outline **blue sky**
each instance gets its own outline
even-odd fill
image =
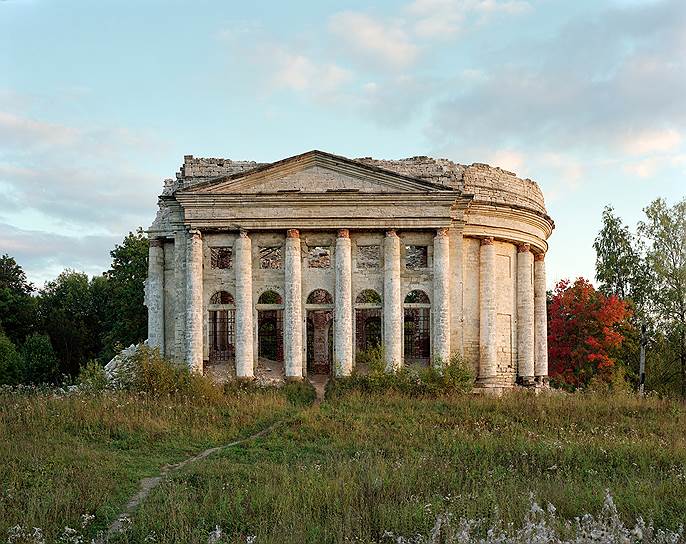
[[[0,0],[0,252],[14,256],[39,286],[68,266],[94,275],[108,268],[110,250],[128,231],[151,223],[164,177],[173,177],[185,154],[271,161],[316,148],[351,157],[399,158],[420,155],[443,157],[462,163],[489,162],[538,181],[546,196],[548,209],[556,224],[548,259],[549,283],[565,277],[593,276],[595,256],[592,247],[604,205],[611,204],[631,226],[641,218],[643,208],[655,197],[674,202],[686,196],[686,5],[685,1],[411,0],[396,2],[281,2]]]

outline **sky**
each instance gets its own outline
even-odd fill
[[[642,218],[642,209],[659,196],[673,203],[686,197],[686,0],[454,0],[263,2],[148,0],[0,0],[0,252],[12,255],[38,287],[68,267],[95,275],[109,268],[109,251],[130,231],[151,225],[164,178],[173,177],[186,155],[271,162],[316,148],[348,157],[401,158],[422,155],[446,158],[464,164],[483,161],[538,181],[556,225],[547,259],[549,285],[563,278],[594,276],[595,254],[591,245],[600,228],[602,208],[610,204],[631,227]]]

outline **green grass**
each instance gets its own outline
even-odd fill
[[[65,525],[78,526],[80,514],[95,513],[97,522],[88,535],[110,522],[143,475],[154,475],[161,465],[253,431],[280,417],[289,420],[267,436],[222,452],[171,475],[144,502],[133,519],[132,528],[116,542],[207,542],[209,533],[218,524],[226,535],[222,542],[245,542],[248,536],[257,535],[256,544],[283,542],[380,542],[385,531],[401,535],[428,534],[438,514],[448,512],[460,517],[521,523],[530,506],[530,492],[542,503],[554,503],[559,518],[567,519],[600,511],[607,488],[612,493],[622,518],[631,523],[639,516],[653,520],[656,526],[673,529],[686,520],[686,409],[683,404],[655,399],[576,395],[553,396],[509,395],[499,399],[460,395],[435,398],[412,398],[393,393],[364,395],[345,393],[314,408],[289,405],[278,393],[252,393],[218,407],[183,405],[124,395],[58,397],[5,395],[0,398],[0,453],[5,461],[0,471],[3,495],[0,507],[0,539],[12,525],[38,526],[55,536]]]

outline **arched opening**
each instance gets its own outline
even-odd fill
[[[323,289],[315,289],[308,296],[306,300],[307,338],[307,372],[314,374],[327,374],[331,372],[333,357],[333,310],[334,300],[332,294]]]
[[[260,295],[256,306],[258,317],[258,357],[270,361],[283,362],[283,300],[280,294],[272,290],[268,290]]]
[[[355,331],[356,357],[370,352],[369,351],[382,345],[382,297],[377,291],[370,289],[362,290],[356,297],[355,302]]]
[[[221,363],[234,360],[235,356],[235,302],[233,296],[226,291],[218,291],[210,297],[208,308],[209,355],[209,364]]]
[[[424,291],[418,290],[414,290],[406,295],[404,302],[404,317],[403,336],[404,358],[406,364],[417,363],[428,364],[430,359],[430,334],[431,306],[429,297]]]

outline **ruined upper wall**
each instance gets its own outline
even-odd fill
[[[184,180],[186,183],[191,184],[209,180],[215,178],[249,171],[265,164],[252,161],[234,161],[229,159],[217,158],[196,158],[191,155],[185,155],[184,162],[176,176],[177,180]]]
[[[475,196],[475,200],[523,206],[546,214],[544,198],[537,184],[531,180],[518,178],[514,173],[495,167],[479,163],[464,165],[445,159],[436,159],[424,156],[420,156],[397,160],[382,160],[369,157],[354,159],[360,163],[381,168],[404,175],[447,186]],[[252,161],[237,161],[219,158],[197,158],[187,154],[175,180],[167,180],[164,193],[168,194],[179,188],[185,187],[220,177],[249,171],[265,164]]]
[[[384,160],[368,158],[355,159],[362,163],[390,170],[402,174],[449,186],[474,195],[476,200],[523,206],[546,214],[544,197],[538,185],[530,179],[520,179],[513,173],[500,168],[478,163],[467,166],[444,159],[436,159],[424,156],[396,160]]]

